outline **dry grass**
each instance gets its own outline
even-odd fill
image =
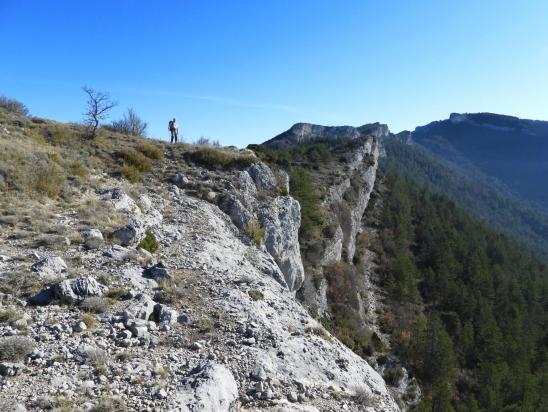
[[[265,229],[263,229],[260,225],[258,221],[254,220],[253,220],[251,221],[250,221],[246,228],[245,232],[250,239],[257,245],[260,245],[265,235]]]

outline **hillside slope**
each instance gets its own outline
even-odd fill
[[[0,278],[3,296],[0,311],[0,404],[3,410],[18,404],[32,410],[63,408],[79,410],[266,410],[312,411],[316,410],[399,411],[382,377],[313,318],[294,297],[303,281],[297,234],[301,220],[299,203],[288,195],[288,182],[281,169],[274,172],[246,150],[167,144],[103,131],[95,141],[86,140],[84,131],[77,127],[0,112],[1,188]]]

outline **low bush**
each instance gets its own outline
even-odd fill
[[[127,407],[122,399],[117,397],[103,397],[93,408],[92,406],[91,412],[124,412],[128,411]]]
[[[146,173],[150,171],[151,167],[151,163],[149,159],[141,153],[134,150],[124,149],[117,152],[116,156],[126,164],[134,167],[141,172]]]
[[[153,232],[149,229],[147,229],[145,237],[137,246],[148,251],[151,253],[155,253],[159,249],[160,245],[155,236]]]
[[[0,339],[0,359],[3,360],[14,362],[22,360],[27,356],[34,350],[35,346],[35,342],[31,339],[27,337],[21,336],[11,336]]]
[[[21,313],[13,308],[9,308],[4,310],[0,310],[0,323],[8,323],[21,318]]]
[[[249,296],[255,301],[262,300],[264,299],[264,295],[261,291],[254,289],[250,289],[252,290],[248,291]]]
[[[146,156],[152,159],[160,160],[164,158],[164,152],[161,147],[156,144],[149,142],[142,142],[137,145],[137,149]]]
[[[88,329],[92,329],[96,327],[97,321],[96,317],[88,313],[84,313],[86,314],[81,315],[80,320],[85,324]]]
[[[48,139],[51,143],[58,144],[64,144],[70,139],[70,134],[69,130],[66,126],[58,125],[54,125],[47,128],[47,135]]]
[[[213,329],[214,325],[213,321],[211,319],[203,318],[199,319],[196,323],[197,328],[203,333],[209,332]]]
[[[103,313],[107,311],[110,305],[108,300],[104,298],[100,297],[88,297],[83,300],[80,306],[84,311],[92,313]]]
[[[394,386],[398,386],[404,375],[403,370],[401,367],[395,367],[393,368],[388,368],[384,370],[383,376],[385,380],[389,385]]]
[[[257,159],[250,155],[239,155],[227,153],[221,150],[213,148],[204,148],[193,151],[189,154],[190,160],[198,164],[211,168],[240,168],[247,167],[255,163]]]
[[[98,367],[105,366],[108,362],[109,359],[107,353],[103,350],[99,348],[87,348],[85,354],[86,362],[91,365],[97,368]]]
[[[135,183],[139,182],[141,180],[141,176],[140,171],[136,167],[132,165],[124,164],[120,169],[120,174],[127,178],[130,182]]]
[[[51,163],[45,163],[39,162],[33,170],[33,174],[29,176],[30,189],[36,192],[47,196],[53,199],[58,197],[62,189],[64,181],[64,177],[59,167]]]
[[[107,298],[117,300],[129,294],[129,291],[123,288],[112,288],[114,289],[110,289],[103,295]]]
[[[111,130],[121,133],[134,136],[145,136],[148,124],[145,122],[136,114],[134,110],[130,108],[121,120],[116,121],[112,122],[109,128]]]

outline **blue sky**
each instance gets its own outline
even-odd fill
[[[0,0],[0,93],[23,101],[33,114],[62,121],[81,121],[85,103],[82,84],[107,92],[120,104],[111,117],[116,120],[130,106],[149,123],[151,137],[167,138],[167,121],[175,116],[180,123],[184,138],[192,141],[201,136],[240,146],[264,141],[300,121],[331,125],[358,125],[379,120],[396,132],[447,117],[450,112],[488,111],[538,119],[548,119],[548,1],[468,0],[347,1],[319,0],[146,1]]]

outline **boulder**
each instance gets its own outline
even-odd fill
[[[287,172],[283,170],[279,170],[278,173],[278,177],[280,188],[281,190],[287,194],[289,194],[290,188],[290,180],[289,176]]]
[[[104,250],[103,255],[117,260],[124,260],[129,257],[131,251],[128,249],[119,245],[110,245]]]
[[[231,372],[224,366],[208,361],[194,368],[182,389],[175,392],[167,401],[167,409],[170,411],[215,411],[217,412],[230,411],[233,404],[236,400],[238,396],[238,391],[237,384]]]
[[[142,293],[137,295],[133,301],[126,308],[123,313],[124,319],[127,321],[133,319],[138,319],[149,320],[154,311],[156,304],[148,295]]]
[[[161,263],[161,262],[147,269],[142,274],[147,278],[155,280],[157,282],[168,281],[166,282],[172,283],[174,282],[173,277],[167,268]]]
[[[83,300],[84,298],[92,296],[102,296],[107,289],[106,286],[102,285],[93,278],[91,277],[83,277],[81,278],[65,280],[52,286],[51,291],[53,299],[55,299],[65,303],[72,304]]]
[[[129,224],[114,231],[112,235],[113,239],[123,246],[133,246],[139,244],[145,236],[145,228],[143,224],[138,219],[132,218]]]
[[[159,323],[166,324],[171,324],[176,323],[179,315],[177,311],[173,309],[166,305],[160,304],[156,304],[154,311],[154,316]]]
[[[103,189],[97,191],[98,195],[104,200],[111,200],[113,207],[117,210],[123,211],[128,213],[141,215],[141,211],[133,199],[126,194],[122,189],[118,188],[113,188],[109,189]]]
[[[20,370],[24,368],[24,366],[22,363],[4,362],[0,362],[0,376],[8,377],[12,377],[17,375]]]
[[[181,174],[174,174],[176,175],[172,176],[171,181],[173,184],[180,188],[184,188],[189,182],[189,180],[185,175]]]
[[[152,206],[152,202],[150,198],[150,197],[145,194],[141,194],[139,197],[139,204],[145,212],[149,211],[150,210]]]
[[[31,266],[31,270],[36,273],[37,273],[39,277],[45,280],[53,280],[63,278],[67,270],[67,266],[65,262],[61,257],[57,256],[51,256],[42,259],[35,263]]]
[[[85,247],[89,249],[94,249],[98,248],[102,244],[104,239],[102,234],[100,230],[96,229],[90,229],[82,232],[81,235],[84,242]]]

